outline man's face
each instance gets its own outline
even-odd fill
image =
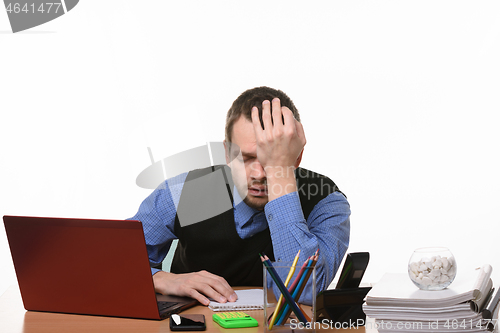
[[[268,201],[267,184],[265,171],[257,159],[256,146],[256,139],[252,122],[242,116],[234,123],[231,143],[226,143],[226,160],[231,169],[233,180],[241,197],[248,206],[259,210],[263,210],[265,205]]]

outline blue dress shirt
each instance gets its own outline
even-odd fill
[[[298,193],[294,192],[282,196],[267,203],[263,211],[259,211],[248,206],[241,198],[236,188],[233,192],[234,200],[234,216],[237,232],[243,240],[269,227],[276,261],[284,265],[292,263],[300,248],[301,252],[298,265],[300,265],[319,248],[319,257],[316,267],[317,287],[318,291],[325,289],[331,282],[348,247],[350,228],[350,207],[344,195],[339,192],[332,193],[318,203],[311,212],[306,222],[303,214]],[[188,173],[183,173],[164,182],[145,199],[140,206],[138,212],[130,219],[142,221],[147,248],[151,265],[156,266],[162,262],[169,250],[173,240],[177,238],[174,232],[174,222],[182,188]],[[309,282],[302,294],[300,301],[311,304],[312,286]],[[269,286],[273,288],[275,295],[281,295],[278,289],[271,280]],[[152,268],[152,274],[157,273],[158,269]]]

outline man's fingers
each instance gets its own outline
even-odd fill
[[[297,122],[294,117],[292,112],[289,108],[285,107],[282,108],[282,113],[284,120],[286,129],[287,128],[292,128],[294,132],[295,130],[296,132],[296,127],[295,123]]]
[[[187,296],[197,300],[199,302],[203,305],[207,306],[210,304],[210,300],[202,294],[195,290],[196,289],[191,289]]]
[[[278,129],[283,127],[282,112],[281,104],[279,98],[274,98],[272,101],[272,114],[273,124],[275,129],[278,128]]]
[[[184,285],[180,287],[185,291],[181,292],[181,293],[197,300],[204,305],[208,305],[210,301],[209,301],[208,297],[220,303],[226,303],[229,299],[217,291],[218,287],[217,287],[214,279],[203,277],[198,273],[194,273],[194,275],[184,281]]]
[[[206,271],[200,271],[200,272],[181,274],[175,274],[163,272],[159,272],[153,275],[153,281],[155,285],[155,290],[163,294],[168,295],[188,296],[198,300],[201,304],[208,305],[209,303],[209,297],[219,302],[224,303],[228,301],[235,301],[237,297],[234,291],[229,285],[225,279],[221,277]]]
[[[227,301],[232,302],[236,301],[237,297],[236,293],[233,290],[225,279],[219,276],[206,271],[201,271],[195,274],[199,274],[203,281],[205,283],[211,288],[218,293],[215,295],[220,298],[220,297],[224,297],[226,299],[221,299],[213,298],[221,302],[225,302]],[[207,295],[211,297],[213,296]]]
[[[259,116],[258,108],[254,106],[251,113],[252,121],[254,129],[256,135],[261,135],[261,134],[263,131],[262,126],[260,121]]]
[[[272,130],[271,111],[271,104],[268,100],[264,100],[262,104],[262,118],[264,126],[264,130],[267,132]]]
[[[206,296],[220,303],[225,303],[227,302],[227,298],[222,295],[214,289],[212,285],[211,285],[207,283],[201,282],[194,286],[193,286],[197,291]]]

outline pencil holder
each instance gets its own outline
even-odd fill
[[[288,279],[287,289],[292,297],[299,301],[294,302],[295,307],[289,305],[284,296],[280,302],[281,293],[277,286],[276,279],[267,267],[263,265],[264,299],[264,307],[265,331],[298,330],[304,329],[309,331],[313,329],[316,318],[316,266],[311,267],[295,266],[278,262],[273,264],[273,268],[284,285]],[[296,313],[297,310],[301,311],[306,321],[304,322],[300,320]],[[287,279],[291,271],[294,272],[291,278]]]

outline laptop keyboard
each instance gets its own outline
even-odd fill
[[[171,307],[176,305],[177,304],[179,303],[175,302],[170,302],[162,301],[158,301],[157,304],[158,304],[158,308],[160,312]]]

